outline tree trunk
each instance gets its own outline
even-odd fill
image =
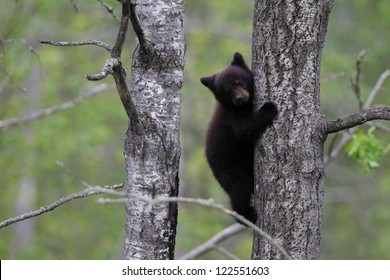
[[[254,12],[253,45],[253,70],[255,79],[256,105],[257,109],[266,100],[274,101],[278,105],[279,115],[273,125],[256,145],[255,160],[255,203],[259,218],[257,222],[259,227],[267,233],[295,259],[319,259],[324,183],[323,145],[326,137],[326,120],[320,109],[320,94],[319,90],[321,54],[327,27],[328,17],[334,0],[271,1],[267,0],[256,0]],[[272,245],[256,233],[254,237],[252,259],[281,259],[284,257]]]
[[[137,0],[135,6],[136,12],[143,32],[150,48],[144,48],[138,43],[133,54],[131,94],[135,104],[141,125],[141,129],[134,129],[133,120],[129,120],[129,128],[125,136],[126,186],[127,194],[149,199],[157,197],[173,197],[178,195],[178,178],[180,151],[179,134],[179,122],[181,98],[181,89],[183,81],[184,54],[185,50],[183,26],[184,6],[184,0]],[[166,203],[151,205],[130,198],[126,205],[126,221],[125,230],[124,259],[174,259],[174,254],[176,229],[177,221],[177,204],[170,204]]]

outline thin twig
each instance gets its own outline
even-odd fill
[[[85,181],[80,178],[77,174],[68,168],[65,164],[66,163],[60,162],[62,161],[58,161],[56,162],[57,166],[61,167],[64,171],[84,187],[87,189],[93,187]]]
[[[42,81],[44,81],[43,67],[42,64],[39,53],[35,51],[33,47],[32,46],[28,46],[26,45],[27,48],[29,52],[30,52],[35,55],[38,61],[41,77]]]
[[[334,149],[335,146],[338,139],[340,135],[341,134],[336,133],[332,138],[332,140],[330,142],[329,149],[327,157],[329,157]]]
[[[335,158],[336,158],[341,151],[348,143],[350,139],[352,134],[356,131],[356,127],[355,127],[344,131],[344,132],[341,139],[335,147],[330,151],[328,155],[324,160],[324,165],[326,166]]]
[[[236,260],[240,260],[239,258],[224,248],[222,247],[216,246],[214,249],[223,255],[229,258],[229,259]]]
[[[98,0],[101,4],[107,11],[108,13],[112,15],[113,18],[117,21],[119,21],[118,17],[115,15],[113,7],[108,4],[102,0]]]
[[[78,7],[76,2],[74,1],[76,0],[70,0],[70,1],[74,8],[76,12],[80,12],[79,8]]]
[[[32,211],[18,216],[13,218],[8,219],[0,223],[0,229],[14,223],[22,221],[30,218],[35,217],[53,210],[58,207],[68,202],[73,200],[82,198],[103,193],[95,188],[88,188],[81,192],[66,196],[61,198],[49,205],[43,206],[37,210]],[[105,186],[104,188],[115,190],[114,189],[122,188],[125,185],[122,183],[111,186]]]
[[[101,92],[111,87],[107,84],[101,84],[91,89],[86,93],[79,96],[74,99],[55,106],[38,111],[32,113],[22,117],[18,118],[13,118],[5,120],[0,120],[0,129],[6,129],[12,126],[16,126],[31,122],[57,113],[71,108],[75,106],[83,101],[96,95]]]
[[[26,89],[17,85],[14,83],[14,79],[12,74],[8,72],[4,65],[1,62],[0,64],[0,68],[6,75],[8,79],[11,84],[12,85],[16,87],[16,88],[22,92],[26,92]],[[0,87],[0,92],[2,92],[2,91],[5,86],[1,86],[3,87]],[[8,84],[7,82],[6,84]]]
[[[94,186],[88,183],[84,180],[79,177],[78,175],[65,165],[66,164],[60,161],[56,161],[57,165],[60,167],[77,182],[79,183],[86,189],[98,191],[102,193],[117,196],[121,196],[121,197],[125,196],[125,192],[121,192],[114,190],[117,189],[112,187],[106,186],[103,187],[99,186]]]
[[[211,250],[216,248],[217,244],[222,242],[228,238],[237,234],[247,229],[246,227],[238,223],[235,223],[230,226],[224,229],[220,232],[215,235],[207,241],[200,245],[195,248],[181,257],[180,259],[183,260],[194,259],[203,254]]]
[[[366,50],[362,50],[358,55],[357,57],[356,64],[356,73],[354,79],[350,78],[352,88],[354,92],[357,99],[358,99],[359,109],[362,110],[363,108],[363,103],[361,95],[360,81],[361,73],[361,65],[366,54]]]
[[[384,124],[380,122],[373,121],[371,122],[367,122],[367,124],[371,126],[372,127],[378,128],[377,129],[387,133],[390,133],[390,127],[389,127]]]
[[[199,199],[180,197],[163,197],[151,199],[148,199],[131,194],[127,194],[127,198],[111,199],[106,199],[102,198],[97,201],[100,203],[124,203],[128,201],[134,201],[143,202],[149,205],[153,205],[163,203],[177,203],[177,202],[194,204],[216,209],[228,215],[233,217],[241,223],[251,228],[264,238],[273,246],[280,251],[283,256],[287,259],[292,259],[290,255],[269,235],[261,229],[251,222],[236,212],[228,209],[218,204],[216,204],[211,200]]]
[[[381,74],[375,85],[371,91],[369,96],[364,106],[364,109],[366,109],[370,108],[373,101],[377,94],[381,88],[384,82],[390,75],[390,69],[387,70]]]
[[[37,60],[40,67],[40,71],[42,80],[44,80],[43,76],[42,65],[39,53],[30,45],[27,43],[26,39],[22,38],[23,39],[10,39],[4,40],[0,38],[0,47],[4,44],[14,44],[19,43],[23,44],[28,51],[36,56]],[[12,75],[11,75],[6,71],[5,67],[1,64],[0,63],[1,68],[5,71],[7,75],[10,79],[13,85]],[[22,92],[26,92],[26,89],[22,88],[19,87],[19,88]]]
[[[22,40],[24,39],[4,39],[0,38],[0,47],[1,47],[6,44],[13,44],[20,40],[24,41]]]
[[[32,46],[28,45],[26,39],[22,38],[23,39],[7,39],[5,40],[0,38],[0,48],[2,45],[9,44],[23,44],[27,50],[33,54],[37,57],[40,68],[42,80],[43,80],[42,67],[42,66],[39,54],[36,52]],[[14,81],[13,74],[9,73],[6,68],[2,63],[0,63],[0,67],[4,72],[8,78],[11,84],[21,91],[22,92],[26,92],[26,89],[14,83]],[[4,86],[3,84],[1,87],[0,85],[0,92],[3,90]]]
[[[40,43],[49,45],[63,47],[82,46],[89,45],[93,45],[104,48],[105,49],[110,52],[112,52],[111,51],[113,47],[110,45],[101,41],[97,40],[76,41],[55,41],[45,40],[41,40]]]

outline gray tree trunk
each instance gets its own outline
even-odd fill
[[[133,195],[147,199],[152,199],[156,197],[173,197],[178,195],[178,178],[180,151],[179,134],[179,122],[185,49],[183,28],[184,6],[184,0],[138,0],[135,4],[136,13],[146,41],[138,43],[133,54],[132,66],[131,93],[141,123],[134,125],[134,120],[130,120],[125,139],[126,183],[126,191],[129,196]],[[126,205],[126,223],[125,228],[124,259],[174,259],[174,254],[176,229],[177,221],[177,205],[165,203],[152,205],[140,201],[129,199]]]
[[[257,144],[255,155],[255,202],[259,217],[258,226],[271,236],[295,259],[319,259],[324,183],[323,145],[326,137],[326,120],[320,109],[320,93],[319,88],[321,55],[333,0],[272,1],[268,0],[256,0],[254,11],[253,46],[253,69],[255,78],[256,106],[259,107],[266,100],[274,101],[278,106],[279,114],[274,124]],[[259,235],[254,234],[252,259],[281,259],[284,257],[272,245]]]

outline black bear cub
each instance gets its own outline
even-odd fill
[[[216,109],[209,125],[206,140],[206,158],[215,177],[219,183],[229,196],[233,210],[246,218],[255,224],[257,218],[256,213],[251,201],[254,190],[254,172],[253,168],[254,146],[255,141],[273,121],[277,114],[277,109],[273,102],[266,102],[258,111],[254,112],[252,108],[254,82],[252,72],[246,64],[243,57],[240,53],[236,52],[232,62],[226,69],[219,73],[208,77],[201,78],[201,82],[212,91],[217,101]]]

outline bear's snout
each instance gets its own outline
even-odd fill
[[[232,99],[233,103],[235,106],[239,106],[245,104],[249,99],[250,94],[249,93],[248,91],[242,88],[237,88],[233,93]]]

